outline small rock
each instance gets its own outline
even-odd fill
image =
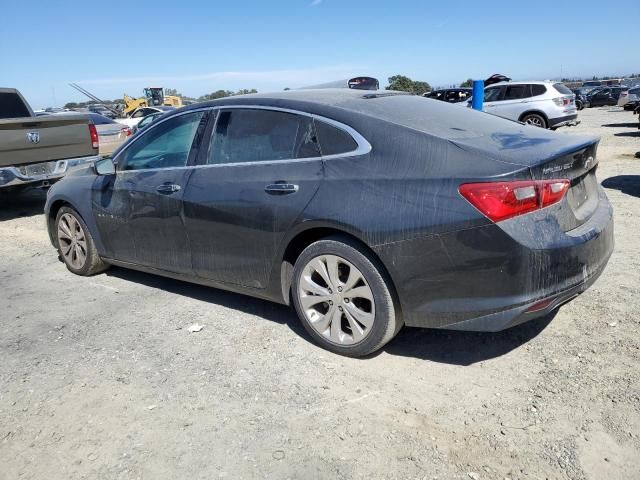
[[[189,333],[193,333],[200,332],[204,327],[204,325],[200,325],[196,323],[196,324],[191,325],[188,329]]]
[[[607,326],[612,327],[616,327],[618,323],[618,322],[615,321],[607,324],[609,325]]]
[[[147,406],[147,410],[153,410],[158,406],[154,404],[155,405],[151,405]]]
[[[272,455],[274,459],[279,460],[281,460],[285,458],[285,452],[282,450],[275,450]]]
[[[478,474],[474,472],[468,472],[467,474],[469,478],[471,478],[473,480],[479,480],[479,478],[480,478]]]

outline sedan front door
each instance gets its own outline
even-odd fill
[[[191,273],[191,256],[182,217],[183,213],[182,197],[191,171],[190,165],[196,157],[201,136],[206,126],[207,111],[196,111],[174,116],[150,127],[114,158],[117,165],[117,174],[103,180],[104,184],[94,190],[93,207],[96,213],[97,223],[109,257],[117,260],[179,273]]]

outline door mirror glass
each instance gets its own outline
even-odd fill
[[[115,166],[111,158],[105,158],[99,160],[95,162],[94,166],[95,170],[98,175],[111,175],[115,174]]]

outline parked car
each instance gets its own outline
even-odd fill
[[[0,190],[16,189],[28,186],[47,187],[73,169],[83,164],[98,159],[98,137],[96,128],[86,115],[74,113],[56,114],[36,115],[18,90],[11,88],[0,88]]]
[[[588,92],[590,89],[577,88],[572,90],[575,96],[575,103],[577,110],[581,110],[588,106]]]
[[[437,89],[427,93],[422,96],[451,103],[464,102],[470,98],[472,94],[472,88],[464,88]]]
[[[555,129],[562,126],[578,125],[575,95],[564,84],[553,82],[501,82],[485,88],[484,97],[483,111],[499,116],[543,128]],[[471,100],[467,103],[471,107]]]
[[[99,141],[99,155],[103,156],[110,154],[126,141],[133,133],[130,128],[111,119],[95,113],[90,113],[89,116],[96,127]]]
[[[167,112],[156,112],[148,115],[142,118],[137,124],[132,127],[132,131],[134,134],[141,130],[142,130],[150,125]]]
[[[583,81],[582,87],[600,87],[603,85],[602,81],[585,81],[584,83]]]
[[[88,111],[92,113],[98,114],[108,118],[116,118],[116,114],[112,111],[108,109],[103,105],[96,104],[92,104],[87,107]]]
[[[640,101],[640,87],[631,88],[626,91],[621,91],[618,100],[617,105],[622,107],[626,110],[634,110]]]
[[[622,91],[628,90],[628,87],[612,86],[607,86],[596,89],[589,93],[588,98],[589,107],[610,106],[617,105],[618,99]]]
[[[494,332],[549,313],[588,288],[602,272],[613,250],[613,220],[611,207],[596,177],[598,139],[556,134],[446,103],[396,92],[340,89],[332,90],[300,90],[220,99],[172,111],[140,132],[110,157],[55,185],[49,193],[45,208],[50,238],[71,273],[93,275],[113,264],[203,284],[288,304],[290,299],[310,336],[327,349],[350,356],[366,355],[384,346],[403,325]]]
[[[143,118],[151,114],[159,112],[164,113],[175,109],[175,107],[165,106],[152,106],[148,107],[142,107],[134,110],[128,118],[117,119],[118,122],[126,125],[131,128],[138,124]]]

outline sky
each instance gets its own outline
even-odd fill
[[[3,1],[0,28],[0,87],[18,87],[35,109],[87,99],[67,85],[74,81],[99,97],[112,100],[126,94],[139,97],[146,86],[173,88],[184,94],[195,97],[221,89],[232,90],[256,88],[260,91],[282,90],[363,75],[378,77],[384,87],[389,76],[400,74],[438,86],[457,84],[468,78],[482,79],[499,72],[520,81],[599,75],[624,75],[640,71],[638,36],[639,0],[616,0],[614,9],[599,1],[530,2],[493,0],[484,2],[460,0],[454,2],[419,0],[372,1],[328,0],[186,0],[182,2],[160,0],[56,1]]]

